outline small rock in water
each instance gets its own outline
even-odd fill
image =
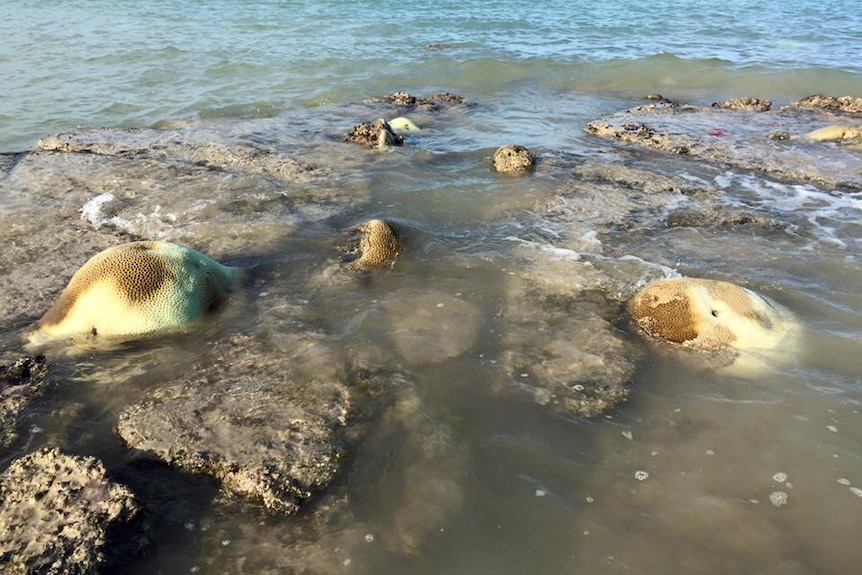
[[[788,493],[781,491],[776,491],[771,493],[769,497],[772,504],[776,507],[780,507],[787,504],[788,500]]]

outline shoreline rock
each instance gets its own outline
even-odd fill
[[[26,407],[32,399],[42,394],[44,388],[45,378],[48,368],[44,354],[35,356],[22,356],[12,364],[0,366],[0,449],[6,448],[18,438],[17,426]]]
[[[50,574],[87,575],[99,572],[113,561],[119,560],[118,550],[141,550],[146,542],[142,534],[119,533],[123,527],[130,527],[141,511],[129,488],[109,481],[103,464],[95,458],[66,455],[55,448],[45,448],[15,460],[0,477],[0,566],[4,573],[41,575]]]
[[[826,146],[804,136],[826,126],[840,125],[845,133],[855,134],[862,124],[856,125],[846,115],[862,112],[862,98],[815,96],[772,111],[767,102],[756,98],[739,98],[708,107],[659,103],[639,106],[603,117],[587,124],[586,131],[600,137],[674,154],[691,156],[721,165],[762,172],[783,180],[853,190],[862,189],[862,156],[853,152],[850,146]],[[854,138],[847,138],[848,143],[856,142]]]

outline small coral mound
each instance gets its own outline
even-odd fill
[[[525,147],[514,145],[504,145],[497,149],[493,156],[492,161],[495,170],[502,173],[507,173],[522,174],[531,172],[535,166],[535,155]]]
[[[358,245],[352,250],[349,268],[358,271],[364,271],[383,267],[392,264],[401,251],[401,246],[398,234],[394,227],[391,223],[381,219],[372,219],[354,228],[358,235]]]

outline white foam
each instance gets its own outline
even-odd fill
[[[729,172],[713,180],[719,187],[726,189],[734,186],[751,193],[752,197],[727,196],[724,200],[733,205],[758,208],[780,213],[791,221],[798,218],[804,218],[814,235],[820,240],[841,248],[847,248],[848,241],[857,244],[862,243],[858,238],[842,236],[840,228],[845,225],[857,225],[862,215],[862,195],[846,193],[829,193],[808,184],[784,184],[763,179],[751,174],[734,174]]]
[[[102,206],[114,200],[115,196],[109,192],[98,195],[85,203],[81,209],[81,219],[88,222],[96,229],[100,228],[105,222],[101,212]]]

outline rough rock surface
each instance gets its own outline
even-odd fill
[[[772,105],[771,101],[753,97],[741,97],[731,99],[724,102],[717,102],[712,104],[712,107],[717,108],[741,110],[757,112],[764,112],[770,110]]]
[[[248,142],[227,146],[205,141],[196,141],[193,137],[183,141],[177,139],[176,133],[146,129],[125,130],[117,129],[103,129],[89,132],[79,132],[55,135],[38,140],[38,148],[45,151],[87,153],[133,157],[142,157],[165,160],[181,160],[203,166],[240,172],[259,173],[292,180],[310,181],[314,176],[314,168],[259,145]]]
[[[838,112],[852,114],[862,114],[862,98],[847,96],[838,97],[827,95],[818,94],[812,95],[791,104],[786,108],[819,111],[823,111]]]
[[[23,411],[29,401],[42,393],[47,367],[45,356],[22,356],[12,364],[0,366],[0,449],[7,447],[18,437],[16,427]]]
[[[188,472],[205,472],[219,479],[227,491],[257,501],[275,512],[290,514],[297,512],[303,503],[333,479],[342,455],[339,432],[346,423],[350,400],[347,389],[336,380],[332,369],[317,374],[295,369],[285,360],[266,361],[258,343],[247,337],[237,337],[217,345],[214,359],[180,381],[156,389],[142,402],[127,408],[121,413],[118,428],[120,435],[132,449],[152,455]],[[311,339],[300,338],[292,344],[291,363],[301,363],[302,354],[326,360],[325,352]]]
[[[619,305],[598,292],[583,292],[537,278],[513,277],[506,314],[507,329],[504,335],[503,365],[510,375],[514,388],[530,396],[538,403],[560,413],[585,417],[593,417],[609,410],[627,399],[636,369],[644,354],[639,346],[612,322]]]
[[[692,156],[718,164],[765,172],[775,177],[791,181],[807,181],[820,185],[854,190],[862,188],[862,156],[850,149],[839,146],[827,146],[801,137],[806,134],[829,125],[842,124],[851,129],[859,127],[845,113],[856,113],[859,99],[847,98],[817,97],[804,100],[777,110],[761,111],[765,106],[755,99],[741,99],[731,106],[701,107],[660,103],[640,106],[590,122],[587,131],[601,137],[675,154]]]
[[[492,163],[495,170],[502,173],[521,174],[525,174],[531,172],[535,166],[535,156],[531,151],[524,147],[516,145],[504,145],[497,149],[494,154],[492,159]]]
[[[404,108],[414,108],[426,111],[437,111],[447,106],[463,105],[469,105],[469,102],[461,96],[447,92],[437,94],[427,97],[418,97],[405,92],[394,92],[381,97],[368,98],[368,102],[389,104]]]
[[[367,122],[354,126],[349,133],[345,135],[344,142],[356,143],[369,148],[381,149],[391,146],[399,146],[403,144],[404,138],[396,133],[385,119],[381,118],[370,123]]]
[[[113,560],[118,549],[114,544],[119,536],[116,529],[134,520],[140,511],[132,494],[126,487],[110,482],[102,464],[94,458],[65,455],[55,448],[45,448],[14,461],[0,477],[0,569],[3,573],[43,575],[88,574],[96,573]],[[120,546],[125,547],[131,542],[125,537]]]

